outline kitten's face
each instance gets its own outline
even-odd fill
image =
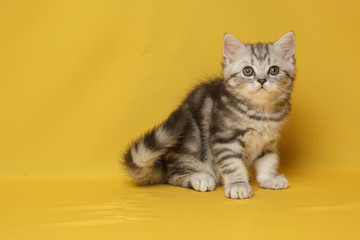
[[[295,72],[295,62],[294,57],[295,39],[293,33],[288,33],[275,43],[263,44],[262,43],[245,45],[229,34],[225,35],[224,40],[224,52],[223,73],[228,90],[237,97],[248,101],[256,105],[262,105],[282,101],[290,97],[292,89]]]

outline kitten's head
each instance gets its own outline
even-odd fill
[[[223,74],[226,84],[227,89],[234,95],[239,98],[247,101],[255,105],[265,105],[271,103],[275,103],[289,99],[292,90],[295,71],[295,61],[294,57],[295,43],[295,38],[293,33],[289,32],[274,43],[262,44],[264,43],[250,44],[243,44],[233,36],[229,34],[224,35],[223,48]]]

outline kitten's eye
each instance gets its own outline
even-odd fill
[[[252,76],[254,73],[254,71],[252,67],[246,66],[248,67],[244,67],[243,72],[244,75],[248,77]]]
[[[271,66],[269,70],[268,74],[273,75],[277,75],[279,72],[279,67],[275,66]]]

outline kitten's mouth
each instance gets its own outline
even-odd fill
[[[264,93],[262,92],[267,92],[267,88],[266,90],[262,85],[257,91],[257,92]]]

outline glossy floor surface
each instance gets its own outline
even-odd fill
[[[165,185],[146,187],[138,187],[126,179],[57,180],[7,181],[0,183],[0,240],[20,239],[35,240],[50,239],[54,240],[73,239],[197,239],[265,239],[324,239],[360,239],[360,190],[360,171],[333,171],[299,172],[287,174],[291,182],[290,189],[276,191],[261,189],[253,183],[254,197],[246,200],[232,200],[225,198],[222,186],[212,192],[202,193],[191,190]]]

